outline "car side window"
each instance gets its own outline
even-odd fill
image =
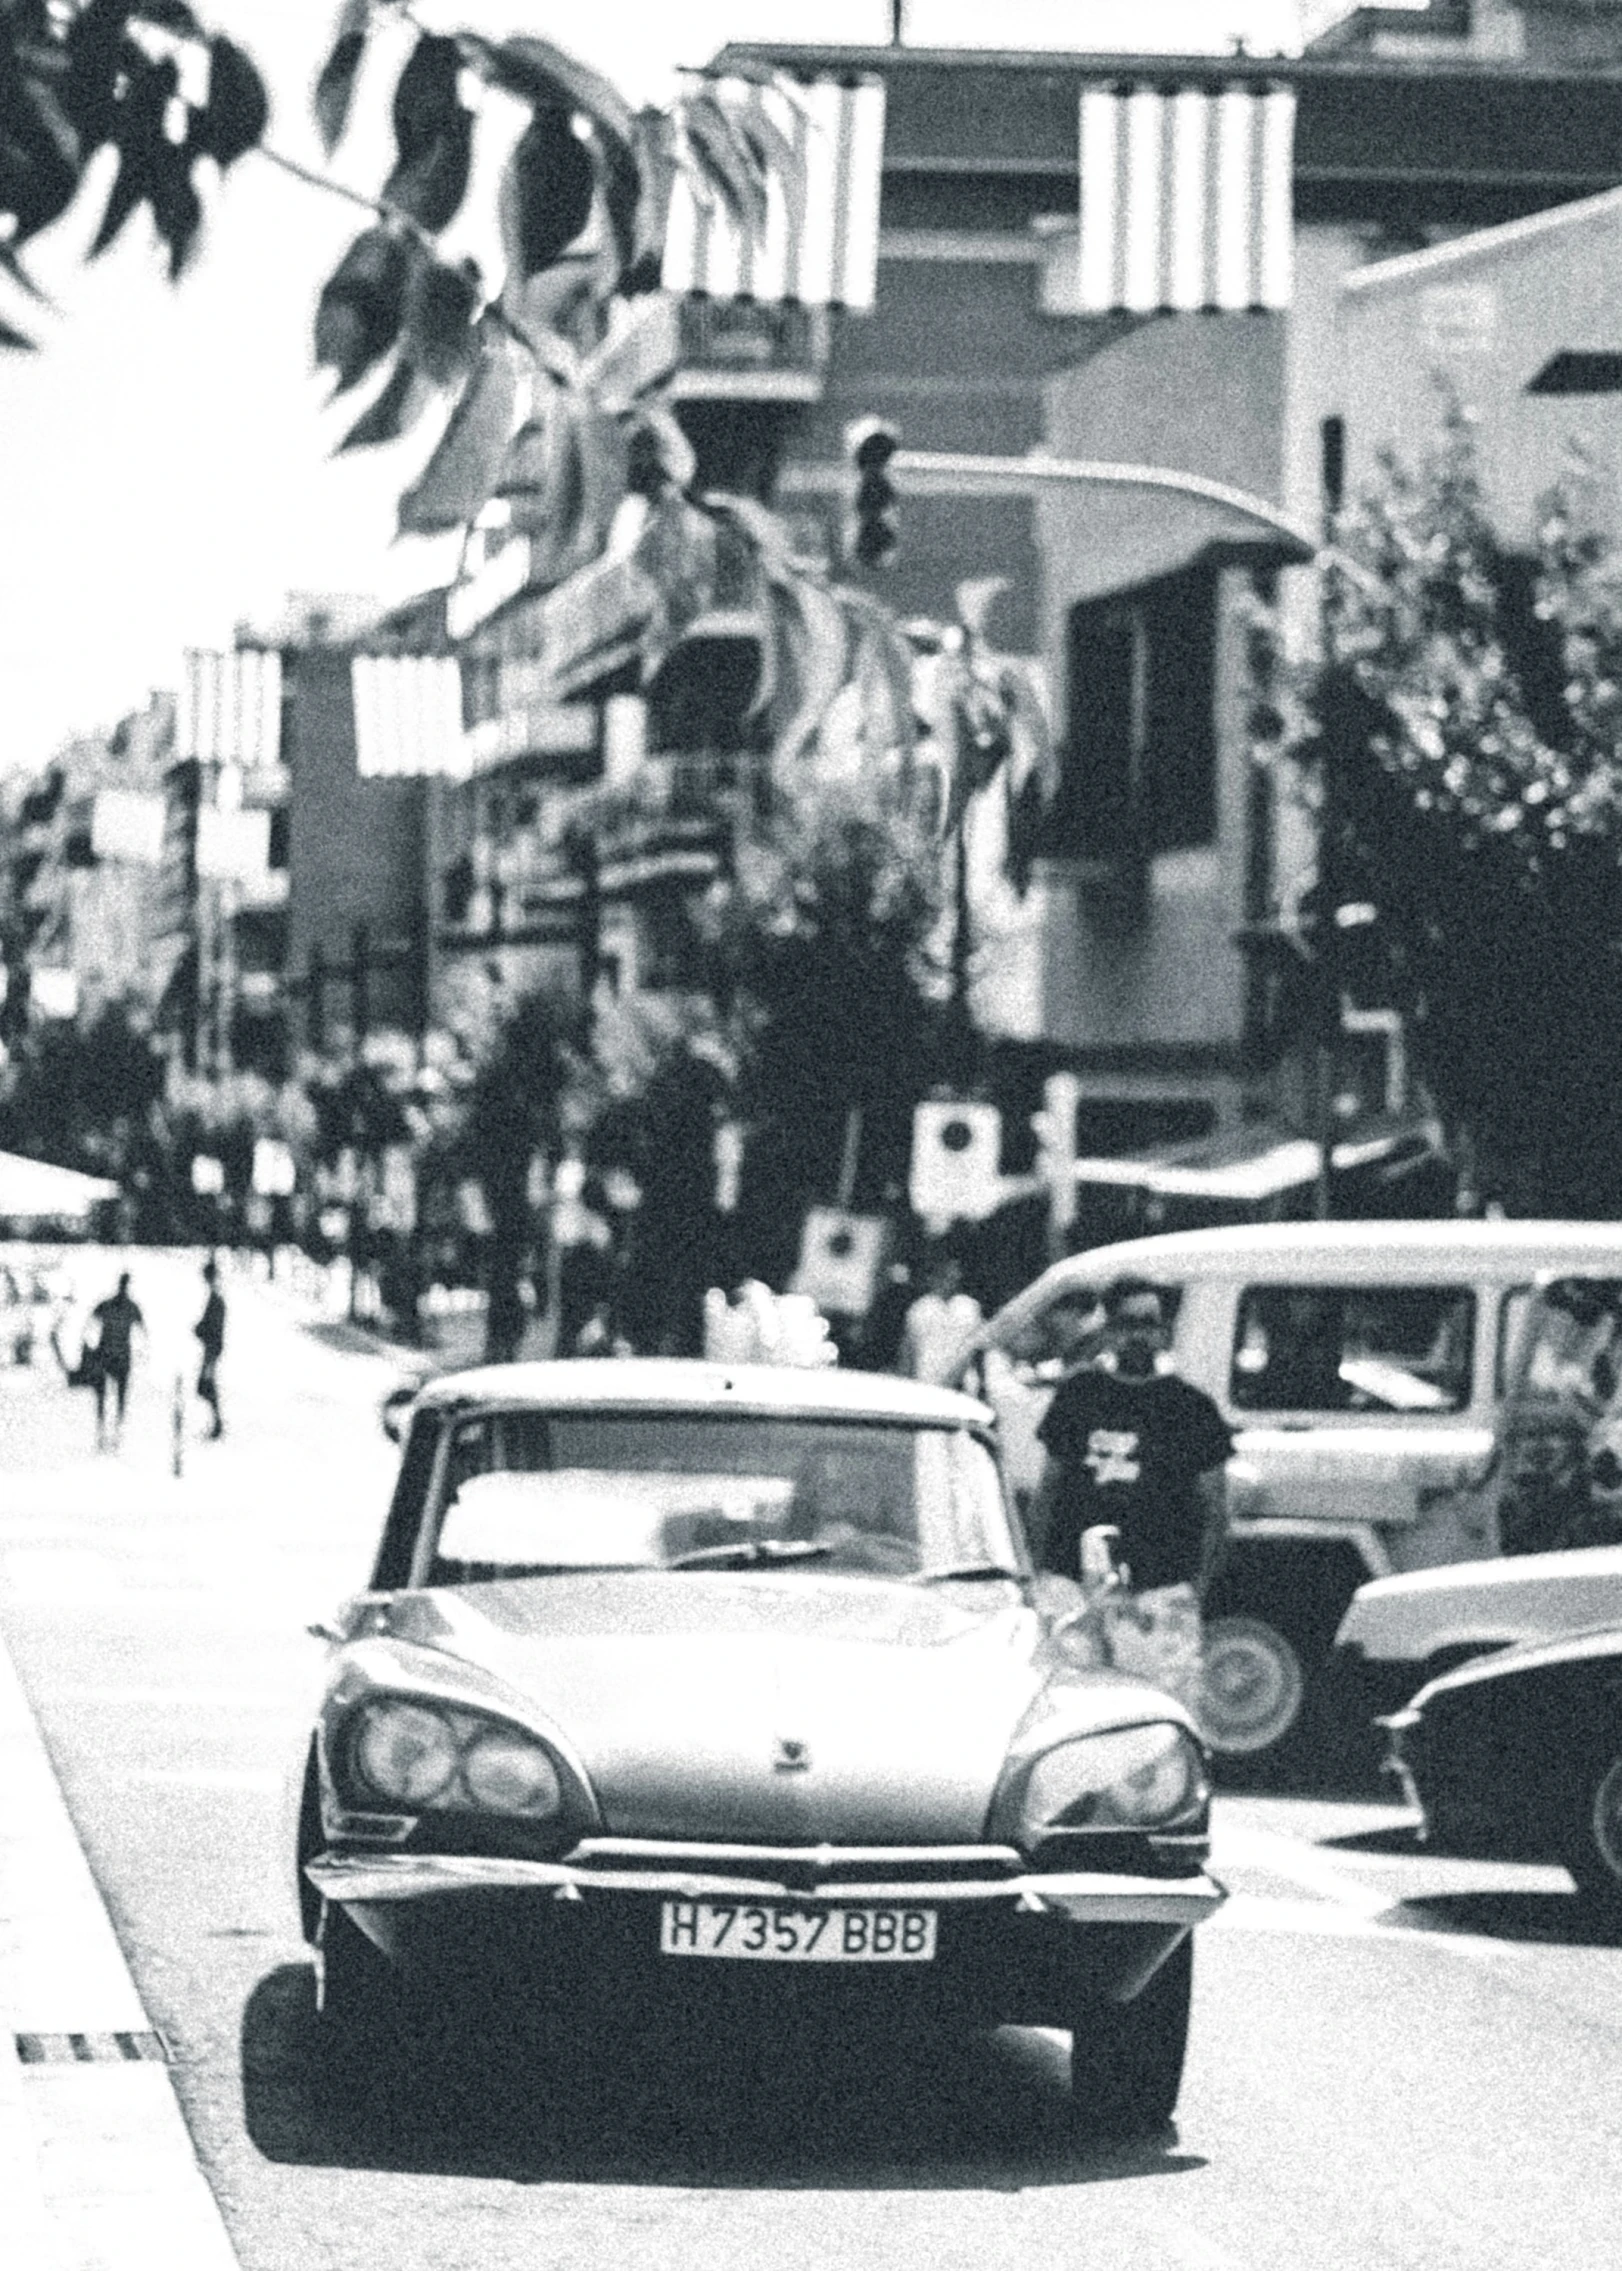
[[[1462,1410],[1470,1400],[1476,1307],[1474,1293],[1455,1287],[1352,1287],[1268,1285],[1246,1287],[1240,1302],[1230,1383],[1233,1406],[1251,1411],[1423,1413]]]
[[[484,1414],[459,1419],[453,1422],[447,1447],[441,1502],[447,1507],[454,1502],[464,1483],[476,1476],[489,1473],[498,1462],[495,1455],[495,1414]]]

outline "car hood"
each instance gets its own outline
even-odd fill
[[[1420,1713],[1437,1695],[1567,1668],[1592,1666],[1600,1678],[1622,1667],[1622,1629],[1608,1626],[1514,1646],[1462,1665],[1424,1686],[1414,1698],[1408,1709]]]
[[[1419,1662],[1445,1648],[1532,1640],[1622,1620],[1622,1548],[1605,1546],[1448,1565],[1371,1581],[1358,1590],[1342,1621],[1337,1640],[1377,1661]]]
[[[398,1599],[387,1628],[394,1640],[432,1647],[443,1679],[450,1658],[481,1674],[528,1716],[560,1734],[588,1774],[610,1835],[749,1843],[971,1843],[985,1836],[988,1810],[1015,1737],[1076,1732],[1182,1714],[1136,1681],[1057,1667],[1040,1618],[1005,1587],[934,1591],[866,1578],[634,1572],[479,1585]]]

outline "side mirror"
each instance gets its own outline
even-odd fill
[[[407,1417],[417,1394],[417,1385],[413,1384],[402,1384],[389,1392],[380,1406],[380,1422],[384,1433],[391,1442],[398,1444],[403,1441]]]

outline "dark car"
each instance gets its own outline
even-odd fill
[[[793,2007],[1061,2026],[1072,2031],[1074,2098],[1081,2119],[1116,2128],[1163,2124],[1177,2098],[1188,2024],[1192,1926],[1224,1897],[1206,1873],[1209,1804],[1204,1751],[1186,1711],[1146,1683],[1095,1667],[1077,1584],[1035,1575],[1003,1487],[986,1407],[956,1393],[868,1374],[632,1359],[516,1365],[440,1377],[418,1393],[370,1588],[340,1613],[302,1780],[297,1862],[304,1929],[319,1958],[319,2010],[331,2044],[366,2040],[403,1979],[443,2010],[666,2005],[698,2028],[740,2009],[771,2028]]]
[[[1427,1836],[1449,1851],[1562,1862],[1582,1892],[1622,1915],[1622,1630],[1609,1628],[1513,1648],[1466,1664],[1423,1687],[1407,1708],[1383,1720],[1390,1742],[1388,1765],[1423,1815]]]

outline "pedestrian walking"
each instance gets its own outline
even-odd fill
[[[219,1290],[219,1275],[217,1266],[212,1257],[205,1265],[203,1272],[206,1294],[203,1310],[193,1330],[202,1349],[197,1383],[197,1396],[211,1411],[210,1439],[217,1439],[224,1433],[219,1394],[218,1369],[224,1345],[226,1318],[226,1304]]]
[[[113,1440],[121,1441],[132,1365],[134,1332],[145,1329],[142,1312],[130,1294],[130,1274],[121,1272],[115,1292],[96,1305],[91,1313],[90,1328],[95,1340],[95,1364],[91,1383],[95,1395],[97,1449],[105,1448],[108,1394],[111,1390],[114,1406]]]
[[[947,1250],[936,1253],[925,1270],[925,1289],[908,1307],[902,1327],[897,1369],[903,1374],[922,1381],[941,1382],[953,1357],[964,1347],[984,1320],[980,1303],[962,1288],[962,1263],[956,1254]]]
[[[1106,1291],[1104,1331],[1097,1356],[1062,1379],[1036,1432],[1047,1456],[1030,1517],[1038,1565],[1074,1580],[1080,1573],[1082,1535],[1098,1524],[1116,1529],[1126,1582],[1111,1599],[1108,1644],[1117,1668],[1142,1674],[1197,1709],[1201,1668],[1201,1603],[1219,1559],[1226,1533],[1224,1468],[1233,1446],[1232,1433],[1213,1401],[1170,1368],[1164,1305],[1158,1289],[1142,1279],[1120,1279]]]

